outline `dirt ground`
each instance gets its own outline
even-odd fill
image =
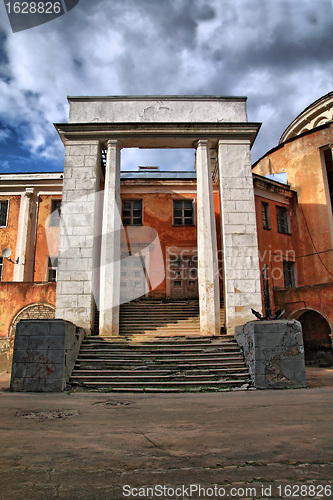
[[[332,412],[333,408],[333,370],[311,367],[307,370],[309,389],[266,391],[238,391],[218,393],[180,394],[116,394],[99,392],[62,394],[11,393],[6,388],[0,392],[0,428],[1,450],[0,473],[0,500],[66,499],[71,500],[91,499],[156,498],[168,499],[209,498],[332,498],[333,458]],[[8,385],[3,376],[0,386]]]

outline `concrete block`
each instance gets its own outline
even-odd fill
[[[82,282],[80,281],[75,281],[77,282],[70,281],[72,282],[65,282],[61,283],[61,293],[65,295],[67,294],[72,295],[79,295],[83,294],[84,287]]]
[[[65,157],[65,164],[66,168],[69,167],[80,167],[84,165],[84,157],[80,155],[78,156],[72,156],[68,155],[66,156]]]
[[[225,235],[230,234],[245,234],[247,230],[247,229],[245,225],[235,225],[229,224],[225,226],[224,233]]]
[[[246,247],[246,248],[250,247],[254,247],[257,243],[257,235],[255,234],[244,234],[238,235],[240,234],[235,234],[233,235],[232,236],[232,242],[233,246],[238,247]]]
[[[304,351],[301,326],[300,323],[294,320],[279,320],[277,321],[252,321],[242,326],[236,328],[236,340],[241,347],[244,353],[245,359],[250,371],[252,379],[256,387],[261,388],[281,388],[306,387],[306,378],[304,358]]]
[[[84,159],[84,165],[87,166],[92,167],[96,167],[97,165],[97,159],[95,155],[90,155],[92,156],[85,156]],[[94,177],[96,177],[95,173],[94,172]]]
[[[228,224],[235,225],[246,225],[248,222],[248,214],[246,213],[239,213],[235,212],[233,213],[227,213],[223,214],[225,218],[225,225],[230,225]]]
[[[253,194],[253,190],[246,188],[239,188],[235,189],[230,189],[230,192],[231,200],[239,201],[243,201],[252,200]]]
[[[83,157],[85,155],[89,156],[90,154],[90,145],[88,144],[80,144],[75,146],[67,145],[66,148],[66,152],[69,156],[73,156],[74,155]]]
[[[241,213],[241,212],[245,212],[246,214],[253,213],[254,213],[255,208],[254,207],[254,198],[253,198],[249,201],[236,201],[235,204],[236,208],[236,212]]]
[[[223,207],[223,211],[226,213],[232,213],[236,212],[236,202],[234,201],[225,201],[225,198],[222,203]]]
[[[58,319],[56,320],[23,320],[17,326],[14,347],[13,362],[11,380],[11,391],[35,391],[57,392],[63,390],[74,366],[84,334],[84,330],[79,330],[76,326],[67,322]]]

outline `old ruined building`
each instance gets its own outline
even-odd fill
[[[299,319],[303,325],[304,339],[310,350],[328,348],[333,324],[333,259],[332,252],[333,232],[332,195],[333,191],[332,142],[332,93],[305,110],[286,130],[279,145],[258,161],[251,170],[250,150],[261,124],[247,122],[246,98],[208,97],[70,97],[69,122],[55,125],[66,149],[64,173],[0,174],[0,239],[3,255],[0,259],[0,340],[2,368],[8,365],[18,320],[33,318],[62,318],[105,340],[140,338],[152,339],[186,335],[199,339],[225,335],[233,336],[235,327],[253,319],[251,308],[262,312],[262,267],[267,263],[272,310],[285,309],[285,317]],[[192,148],[195,154],[194,164],[185,171],[174,170],[162,171],[155,167],[141,167],[135,172],[121,170],[121,151],[126,148]]]
[[[254,164],[253,173],[273,177],[285,176],[292,191],[298,195],[290,199],[288,210],[274,214],[275,208],[272,204],[266,205],[257,199],[257,213],[262,212],[264,221],[258,224],[258,239],[260,251],[267,252],[263,257],[263,261],[268,264],[272,303],[285,309],[287,317],[298,319],[302,325],[306,356],[310,361],[316,360],[316,352],[330,349],[333,321],[333,167],[332,159],[333,137],[333,91],[316,101],[308,107],[290,124],[281,137],[279,145]],[[292,250],[291,257],[283,259],[283,278],[276,275],[276,249]],[[277,222],[280,227],[277,240],[271,230]],[[321,351],[318,356],[326,357]]]

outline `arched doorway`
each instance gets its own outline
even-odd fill
[[[317,311],[310,309],[305,309],[293,314],[292,317],[300,322],[302,326],[305,355],[305,360],[307,364],[319,364],[323,366],[329,366],[333,364],[333,354],[331,338],[331,329],[329,324],[325,317]]]
[[[9,336],[10,340],[9,347],[9,357],[12,358],[16,328],[17,323],[21,320],[28,319],[55,319],[55,308],[53,305],[46,303],[33,303],[26,306],[19,311],[14,317],[12,321],[11,325],[9,329]]]

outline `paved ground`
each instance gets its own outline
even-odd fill
[[[0,472],[0,500],[78,499],[175,498],[312,498],[332,499],[333,457],[332,413],[333,407],[333,369],[312,369],[308,372],[309,389],[188,394],[107,394],[103,393],[43,394],[11,393],[7,390],[0,391],[0,429],[1,449]],[[156,487],[155,491],[135,490],[129,496],[130,488]]]

